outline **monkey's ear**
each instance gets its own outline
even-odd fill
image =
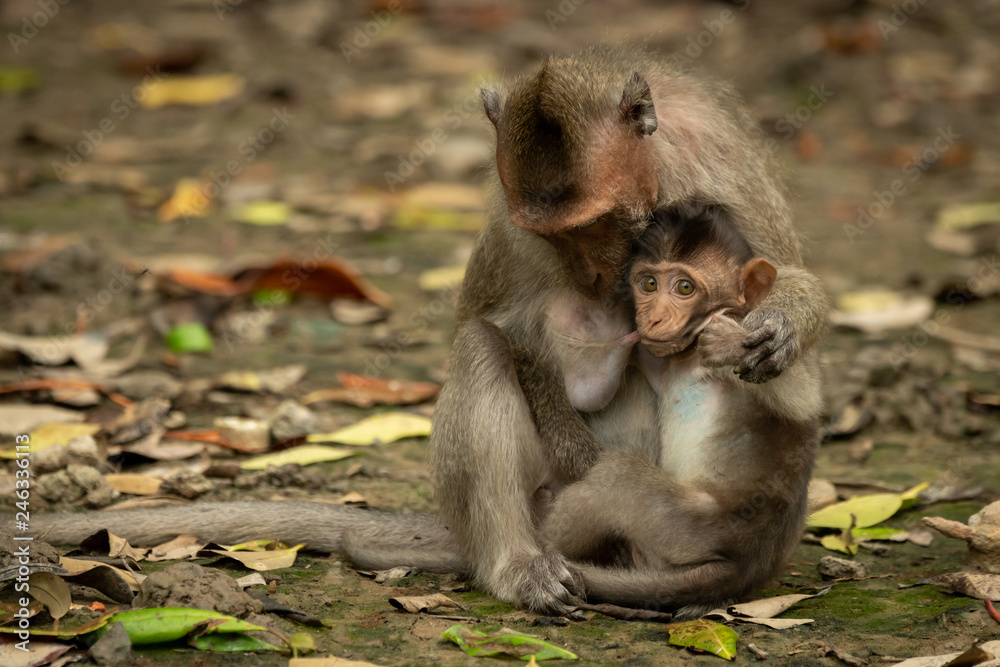
[[[637,72],[633,72],[625,87],[619,107],[621,112],[623,121],[628,123],[637,136],[651,135],[657,128],[657,119],[649,85],[643,77]]]
[[[776,279],[777,269],[765,259],[758,258],[752,260],[745,265],[742,271],[742,278],[744,289],[743,295],[748,312],[758,306],[770,292]]]
[[[480,89],[480,96],[483,102],[486,115],[494,126],[497,126],[501,118],[501,107],[498,94],[493,90],[485,88]]]

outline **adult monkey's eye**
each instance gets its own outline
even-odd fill
[[[685,296],[692,294],[694,292],[695,288],[694,284],[689,280],[680,280],[676,285],[676,289],[679,294]]]
[[[657,291],[658,285],[655,277],[651,276],[646,276],[641,279],[640,284],[641,289],[647,293],[651,293]]]

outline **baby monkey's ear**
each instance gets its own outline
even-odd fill
[[[769,294],[775,282],[777,274],[777,269],[765,259],[757,258],[748,262],[742,269],[743,298],[748,312],[757,307]]]

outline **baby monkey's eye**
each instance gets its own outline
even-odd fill
[[[648,293],[656,292],[658,286],[656,278],[652,276],[644,276],[640,281],[640,286],[642,290]]]
[[[693,293],[695,289],[693,282],[685,279],[677,282],[675,287],[677,292],[681,295],[685,296],[689,295]]]

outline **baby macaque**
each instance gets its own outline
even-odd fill
[[[817,430],[821,401],[815,353],[806,354],[765,385],[742,382],[734,371],[749,341],[741,321],[769,294],[778,274],[773,264],[755,256],[722,207],[684,206],[666,209],[638,241],[629,280],[635,302],[639,366],[658,396],[661,449],[658,462],[637,449],[606,451],[583,480],[566,488],[556,499],[542,531],[583,576],[588,601],[661,609],[689,616],[731,603],[752,593],[779,571],[800,535],[806,510],[808,482],[818,441]]]

